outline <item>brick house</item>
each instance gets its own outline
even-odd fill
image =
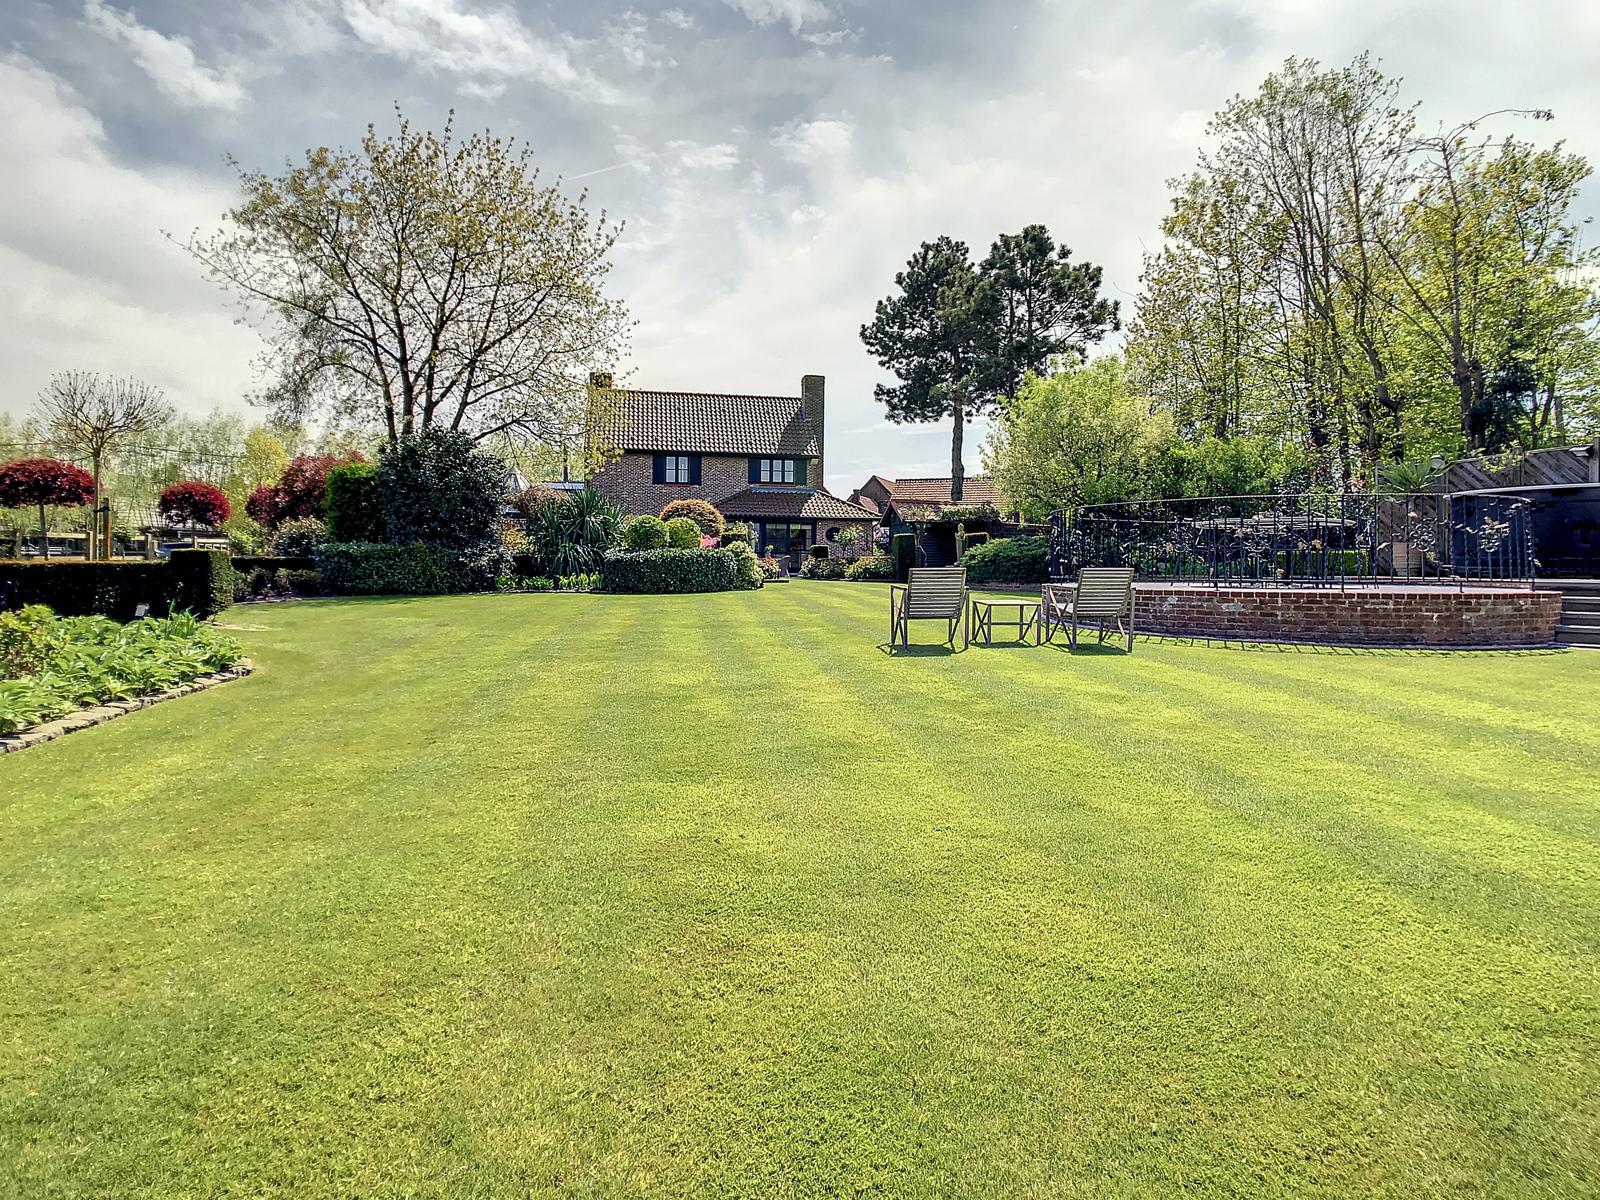
[[[833,558],[845,555],[838,536],[849,528],[859,535],[853,553],[869,552],[877,516],[864,507],[836,498],[823,485],[825,430],[825,380],[821,375],[806,375],[797,396],[760,396],[613,388],[597,377],[593,386],[603,389],[604,438],[616,456],[592,474],[589,484],[633,515],[656,515],[673,499],[694,498],[710,501],[729,520],[749,523],[757,550],[770,546],[797,570],[810,545],[825,545]]]

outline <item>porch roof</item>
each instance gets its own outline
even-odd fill
[[[878,515],[860,506],[840,499],[823,489],[791,487],[750,487],[729,497],[716,506],[728,517],[763,519],[785,517],[802,520],[852,520],[877,521]]]

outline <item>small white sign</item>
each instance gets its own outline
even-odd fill
[[[135,618],[138,619],[146,617],[149,611],[149,605],[146,603],[142,603],[136,606],[135,613]]]

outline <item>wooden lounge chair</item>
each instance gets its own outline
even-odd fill
[[[960,626],[965,649],[968,633],[966,619],[967,607],[966,569],[962,567],[911,568],[906,585],[890,585],[891,647],[898,636],[902,645],[909,645],[909,623],[914,620],[942,620],[948,623],[947,641],[953,646],[958,624]]]
[[[1077,626],[1083,621],[1094,621],[1098,626],[1098,640],[1104,642],[1109,622],[1115,621],[1117,628],[1126,639],[1128,652],[1132,652],[1134,639],[1134,570],[1130,568],[1106,568],[1086,567],[1081,569],[1076,584],[1048,584],[1043,587],[1041,599],[1042,640],[1048,642],[1058,628],[1066,628],[1070,647],[1076,648]]]

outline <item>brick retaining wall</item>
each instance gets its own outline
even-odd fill
[[[1383,586],[1348,589],[1235,588],[1153,583],[1137,585],[1136,620],[1139,632],[1229,639],[1402,646],[1545,646],[1553,643],[1561,609],[1560,592],[1504,588],[1473,588],[1461,591],[1449,587]]]

